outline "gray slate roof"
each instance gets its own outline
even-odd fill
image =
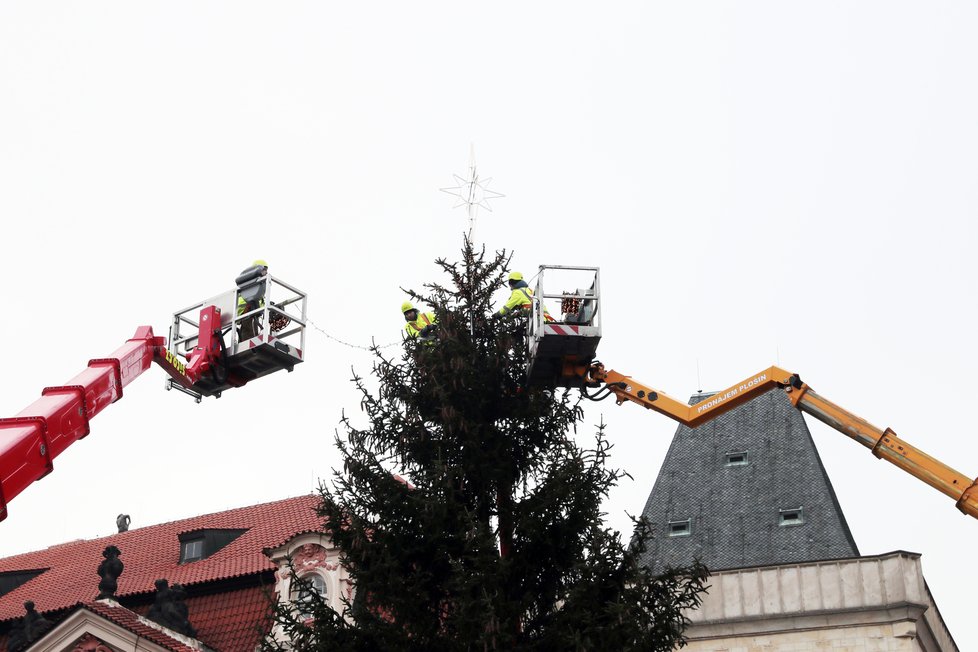
[[[695,429],[679,426],[642,514],[653,525],[654,535],[643,561],[655,571],[689,564],[697,557],[712,570],[856,557],[859,553],[801,412],[794,408],[781,390],[772,390]],[[670,536],[671,524],[689,519],[687,536]],[[746,453],[746,464],[731,464],[727,454]],[[694,404],[711,394],[696,394],[689,403]],[[791,512],[800,509],[800,522],[790,520]],[[790,519],[784,525],[782,513]]]

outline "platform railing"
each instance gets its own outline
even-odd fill
[[[554,320],[559,323],[572,323],[600,328],[601,315],[600,310],[600,271],[599,267],[575,266],[541,265],[536,278],[529,329],[530,341],[543,334],[543,327],[546,322],[544,307]],[[576,318],[581,308],[587,308],[586,320],[582,321]],[[576,305],[578,309],[573,313],[564,312],[565,308]],[[572,313],[574,318],[568,319]],[[560,287],[560,292],[554,289]]]
[[[239,336],[241,325],[259,315],[260,328],[255,330],[254,337],[262,335],[262,341],[269,342],[272,338],[285,341],[301,351],[305,350],[305,331],[307,323],[307,294],[283,280],[267,275],[242,286],[191,305],[173,314],[167,348],[173,353],[184,357],[196,346],[199,335],[199,313],[205,306],[213,305],[221,309],[221,328],[229,354],[236,354],[241,343]],[[256,283],[266,283],[262,305],[241,315],[237,315],[238,293]],[[274,328],[276,323],[284,324],[278,329]]]

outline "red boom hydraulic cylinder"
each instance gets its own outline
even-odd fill
[[[7,503],[34,481],[40,479],[53,469],[53,460],[69,446],[89,433],[89,421],[111,403],[121,398],[123,388],[151,366],[156,352],[165,345],[165,338],[154,336],[151,326],[139,327],[135,335],[109,357],[90,360],[87,369],[63,385],[44,388],[41,397],[13,418],[0,419],[0,520],[7,517]]]

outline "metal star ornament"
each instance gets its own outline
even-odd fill
[[[469,175],[467,179],[457,174],[452,174],[458,185],[439,189],[461,199],[453,208],[466,206],[469,219],[469,231],[468,237],[471,242],[474,234],[475,222],[479,207],[485,208],[488,212],[493,212],[489,200],[505,197],[502,193],[497,192],[488,188],[493,178],[481,179],[478,175],[473,145],[470,149]]]

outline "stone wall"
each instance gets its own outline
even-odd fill
[[[692,623],[687,632],[690,652],[794,652],[831,650],[835,652],[959,652],[922,577],[919,554],[898,551],[880,556],[730,570],[716,573],[710,579],[711,588],[699,609],[688,614]]]

